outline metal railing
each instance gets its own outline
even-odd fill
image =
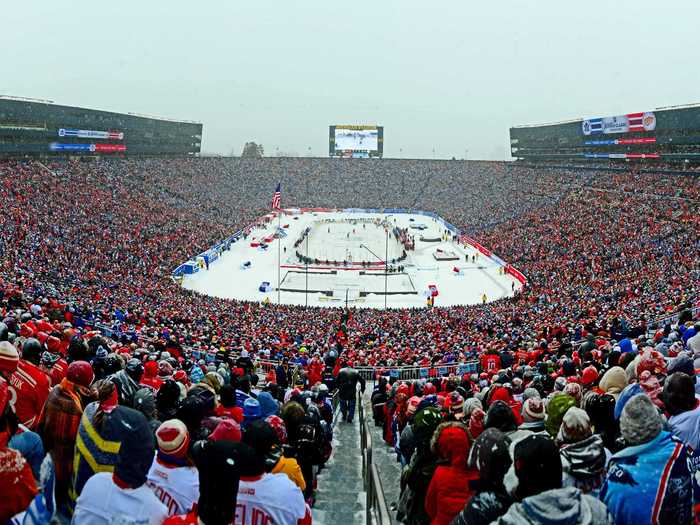
[[[358,413],[360,422],[363,482],[366,495],[366,525],[392,525],[393,522],[387,505],[383,488],[379,472],[376,466],[373,462],[372,449],[372,439],[369,427],[366,420],[362,395],[358,393]]]

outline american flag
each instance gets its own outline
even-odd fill
[[[272,202],[272,209],[275,210],[280,209],[281,203],[281,183],[278,183],[277,187],[273,195]]]

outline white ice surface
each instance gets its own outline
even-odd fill
[[[339,222],[347,219],[370,218],[384,219],[404,229],[411,224],[410,219],[428,225],[427,231],[409,230],[416,240],[416,250],[408,252],[408,257],[403,263],[406,275],[390,275],[387,279],[388,291],[406,291],[415,289],[418,293],[414,295],[390,295],[387,299],[388,307],[425,307],[427,285],[435,284],[439,293],[435,306],[446,306],[481,303],[483,294],[491,301],[512,295],[511,285],[515,281],[515,290],[521,285],[508,274],[499,274],[497,264],[470,247],[449,241],[428,243],[419,240],[421,234],[427,238],[439,236],[444,233],[443,227],[431,218],[422,215],[306,212],[292,216],[283,216],[281,225],[288,224],[287,237],[271,243],[266,251],[251,247],[251,243],[273,234],[277,226],[276,218],[266,228],[253,230],[246,240],[239,240],[206,270],[185,277],[182,287],[212,296],[244,300],[278,302],[277,279],[278,243],[281,251],[281,266],[304,266],[296,259],[294,244],[307,226],[312,226],[308,250],[311,257],[320,259],[325,256],[342,261],[350,253],[354,261],[362,260],[375,261],[375,257],[359,246],[363,243],[383,260],[386,249],[386,237],[383,229],[369,224],[363,229],[361,224],[353,226]],[[308,293],[308,304],[320,306],[343,306],[346,289],[351,300],[359,295],[360,291],[383,292],[385,284],[382,268],[376,276],[361,276],[359,271],[338,269],[336,275],[322,274],[309,274],[309,290],[334,290],[334,296],[329,298],[320,293]],[[307,275],[282,267],[280,273],[283,287],[305,289]],[[371,294],[351,303],[356,307],[384,308],[384,295]],[[281,303],[302,305],[306,303],[305,293],[281,291],[280,295]],[[437,248],[454,252],[461,257],[459,261],[436,261],[432,255]],[[390,235],[389,246],[389,259],[400,256],[402,248]],[[264,294],[258,290],[262,281],[271,282],[273,291]],[[312,271],[328,272],[328,265],[313,266]],[[456,266],[461,269],[463,275],[457,277],[452,269]],[[240,266],[246,261],[251,261],[251,268],[244,270]],[[307,249],[303,241],[298,249],[302,254]],[[330,224],[331,232],[324,220],[338,221]],[[473,264],[471,257],[475,254],[479,255]],[[469,255],[469,262],[465,262],[465,255]]]

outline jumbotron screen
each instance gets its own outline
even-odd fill
[[[329,155],[332,157],[346,157],[357,158],[382,157],[383,153],[383,127],[372,125],[336,125],[329,128]]]

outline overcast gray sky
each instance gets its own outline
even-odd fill
[[[279,151],[326,156],[330,123],[374,123],[385,126],[385,157],[463,157],[487,159],[508,158],[508,126],[641,111],[667,105],[700,102],[698,59],[700,55],[700,1],[592,0],[469,1],[363,0],[324,1],[320,0],[201,0],[197,2],[174,0],[64,1],[28,0],[3,2],[0,20],[0,94],[50,99],[58,103],[200,121],[204,123],[204,152],[238,153],[248,139],[263,143],[268,154]]]

